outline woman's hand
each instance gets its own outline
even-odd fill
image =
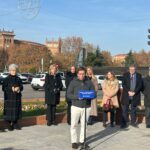
[[[13,92],[15,92],[19,93],[20,91],[20,87],[12,87]]]
[[[12,91],[15,92],[15,87],[12,87]]]

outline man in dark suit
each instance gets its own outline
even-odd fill
[[[131,125],[135,127],[137,127],[136,118],[136,113],[137,105],[138,107],[141,103],[141,95],[140,93],[142,89],[142,78],[141,74],[137,73],[136,71],[136,67],[133,65],[129,67],[129,71],[123,75],[123,80],[122,84],[123,88],[122,98],[121,102],[122,106],[122,113],[121,128],[125,128],[127,127],[128,117],[129,106],[131,105]]]

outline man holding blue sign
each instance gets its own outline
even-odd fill
[[[71,136],[72,148],[74,149],[78,149],[79,144],[82,147],[84,145],[85,139],[85,122],[87,122],[90,114],[91,108],[91,100],[95,98],[95,91],[93,83],[87,78],[85,77],[86,71],[83,67],[80,67],[77,72],[77,78],[74,79],[70,84],[67,91],[67,97],[72,100],[71,113]],[[77,138],[77,128],[79,120],[80,120],[81,125],[81,129],[79,141],[80,142],[78,145]],[[86,120],[85,117],[85,113],[86,115]]]

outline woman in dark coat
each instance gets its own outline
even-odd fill
[[[144,92],[143,90],[144,98],[145,112],[146,120],[146,127],[149,128],[150,128],[150,71],[149,74],[144,80]]]
[[[21,129],[18,124],[18,121],[21,117],[22,108],[21,105],[21,99],[22,95],[21,92],[23,89],[22,81],[21,80],[17,75],[17,70],[18,66],[14,64],[11,64],[9,67],[9,72],[10,74],[5,79],[3,83],[2,89],[4,92],[4,120],[8,122],[9,124],[9,128],[7,128],[11,131],[15,129]]]
[[[49,126],[53,124],[53,125],[57,125],[55,121],[56,107],[56,105],[58,105],[60,101],[60,91],[62,90],[63,86],[60,75],[55,73],[57,72],[57,69],[55,65],[51,65],[50,68],[50,74],[47,75],[45,81],[45,102],[47,106],[47,115],[46,113],[47,125]]]

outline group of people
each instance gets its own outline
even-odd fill
[[[137,107],[141,105],[141,91],[144,95],[144,100],[146,119],[146,127],[150,129],[150,71],[147,77],[143,79],[141,75],[136,71],[136,67],[133,65],[131,65],[128,72],[124,73],[123,77],[121,93],[121,98],[117,95],[120,89],[120,85],[118,80],[113,72],[109,71],[108,72],[104,81],[102,85],[102,90],[103,96],[101,105],[103,112],[103,127],[107,127],[108,116],[108,112],[110,112],[110,126],[114,128],[115,122],[115,113],[117,108],[122,107],[121,128],[127,128],[130,122],[133,127],[138,127],[137,114]],[[93,71],[92,67],[86,67],[88,68],[80,67],[77,70],[75,66],[71,66],[70,70],[66,74],[66,78],[65,82],[66,86],[67,117],[67,122],[70,127],[71,141],[73,149],[77,149],[79,146],[83,146],[84,142],[85,123],[85,118],[86,120],[88,125],[92,125],[94,121],[98,116],[97,103],[97,95],[99,87],[97,79]],[[9,67],[9,75],[4,81],[2,88],[4,92],[4,119],[9,125],[9,130],[11,131],[15,129],[21,129],[19,125],[18,126],[18,121],[21,117],[21,99],[23,88],[21,79],[17,76],[17,72],[18,66],[12,63]],[[46,76],[45,81],[45,96],[46,112],[47,126],[57,125],[56,118],[56,108],[60,101],[60,92],[63,87],[61,76],[57,73],[58,69],[55,64],[50,66],[49,72]],[[80,90],[86,90],[88,91],[93,90],[95,93],[95,98],[91,99],[80,99],[79,94]],[[77,131],[77,127],[80,122],[81,128],[79,142],[78,141]],[[130,115],[130,120],[128,114],[129,112],[129,107],[131,112]],[[85,106],[86,108],[86,119],[85,116]]]
[[[108,112],[110,112],[110,126],[114,128],[115,122],[115,117],[116,109],[122,107],[121,125],[120,127],[124,129],[128,127],[130,121],[133,127],[138,127],[137,113],[137,107],[141,105],[141,91],[144,95],[144,100],[146,116],[146,127],[150,129],[150,96],[149,92],[150,88],[150,72],[147,77],[143,79],[141,75],[136,71],[136,67],[133,65],[131,65],[126,73],[124,73],[123,77],[122,86],[121,90],[119,82],[114,73],[115,72],[108,71],[105,79],[102,85],[102,90],[103,96],[101,105],[103,112],[103,127],[107,127],[108,116]],[[71,66],[70,71],[66,75],[66,90],[67,112],[67,121],[68,125],[71,125],[70,131],[71,133],[71,138],[72,148],[77,150],[78,146],[83,146],[84,142],[85,114],[85,106],[87,113],[86,111],[87,116],[86,120],[88,125],[92,125],[94,121],[98,115],[97,105],[97,94],[99,87],[97,79],[94,74],[92,67],[85,68],[81,67],[77,69],[75,66]],[[78,95],[80,90],[94,90],[96,97],[93,99],[80,99]],[[80,136],[78,144],[77,127],[80,121],[81,127]],[[129,118],[129,107],[131,112],[130,115],[130,120]],[[118,94],[120,90],[121,94],[121,98]]]

